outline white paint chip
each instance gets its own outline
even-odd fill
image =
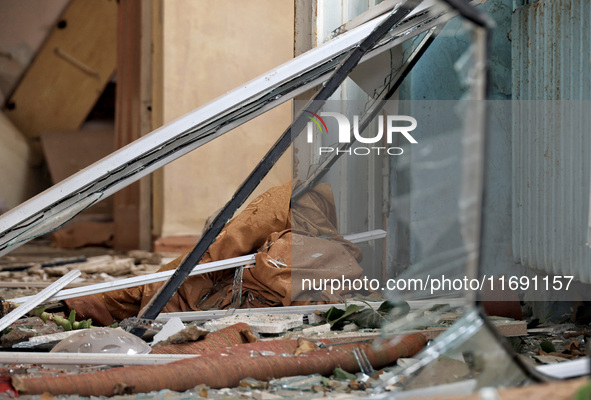
[[[171,336],[177,333],[185,328],[185,326],[180,318],[174,317],[167,321],[167,322],[159,332],[154,336],[152,345],[158,343],[167,339]]]

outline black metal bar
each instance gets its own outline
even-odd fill
[[[473,6],[466,0],[442,0],[454,9],[458,11],[460,15],[475,24],[479,26],[487,29],[491,29],[495,24],[486,13]]]
[[[200,261],[207,250],[239,207],[243,204],[281,156],[289,147],[295,138],[305,127],[308,120],[302,111],[290,126],[282,135],[242,184],[231,199],[219,213],[193,249],[165,284],[159,294],[155,296],[142,317],[148,319],[156,318],[184,281],[194,266]],[[400,23],[420,2],[419,0],[407,0],[361,42],[358,46],[337,69],[332,76],[309,104],[305,111],[317,112],[336,90],[368,51],[396,25]],[[143,332],[142,328],[131,330],[134,334],[141,336]]]

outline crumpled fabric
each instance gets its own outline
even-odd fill
[[[352,280],[361,277],[362,271],[360,266],[361,252],[356,246],[338,235],[335,203],[330,185],[325,183],[319,184],[298,199],[294,208],[290,207],[292,183],[287,183],[270,189],[255,199],[238,215],[228,223],[206,253],[200,263],[205,263],[256,253],[256,265],[243,271],[240,307],[245,308],[296,305],[338,301],[345,291],[330,293],[325,292],[313,294],[292,283],[292,272],[297,271],[297,275],[318,279],[334,278],[337,270],[338,275]],[[118,320],[136,316],[157,292],[164,282],[162,282],[66,300],[67,306],[75,311],[79,319],[92,319],[95,324],[109,325]],[[229,308],[232,304],[232,289],[234,285],[235,268],[189,277],[165,307],[162,312],[194,311]],[[184,259],[186,253],[161,268],[158,272],[176,269]]]

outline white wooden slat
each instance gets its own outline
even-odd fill
[[[62,290],[45,300],[50,301],[57,301],[79,297],[147,284],[165,281],[175,272],[171,270],[113,281]],[[192,276],[247,265],[255,262],[255,254],[196,265],[189,276]],[[382,230],[377,230],[373,231],[343,236],[353,243],[357,243],[382,238],[386,236],[386,232]],[[7,300],[16,304],[23,304],[36,296],[28,296],[24,297]]]
[[[36,295],[28,297],[26,301],[22,302],[22,304],[1,319],[0,320],[0,330],[1,332],[28,312],[44,302],[50,298],[75,279],[80,276],[81,272],[78,270],[72,270]]]

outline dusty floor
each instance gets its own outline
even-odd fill
[[[0,258],[0,298],[9,299],[35,294],[73,267],[86,271],[70,286],[84,285],[152,273],[178,255],[174,254],[156,254],[136,251],[124,254],[105,248],[98,247],[70,250],[52,248],[48,240],[38,239]],[[146,394],[115,396],[122,399],[161,398],[165,399],[204,398],[268,399],[291,398],[355,398],[380,395],[388,386],[388,381],[405,366],[412,364],[413,360],[401,359],[397,364],[383,370],[372,378],[360,373],[349,375],[336,370],[330,378],[314,375],[284,378],[263,382],[245,378],[237,388],[213,389],[201,385],[188,392],[179,393],[167,390]],[[539,324],[525,335],[508,338],[511,345],[525,362],[534,365],[560,362],[587,356],[588,326],[569,323],[557,324]],[[451,360],[434,375],[428,379],[431,386],[450,382],[450,375],[460,376],[467,367],[461,362]],[[35,375],[51,375],[64,372],[42,365],[5,365],[0,366],[12,374]],[[284,337],[299,337],[303,329],[322,326],[323,320],[310,321],[306,318],[305,325],[299,325],[285,334],[259,334],[259,340],[271,340]],[[112,269],[90,268],[93,261],[130,260],[123,268]],[[18,322],[26,328],[36,330],[39,335],[62,330],[56,327],[48,330],[32,318]],[[341,335],[375,337],[380,330],[360,329],[350,324]],[[103,370],[111,367],[92,366],[68,369],[65,373],[74,374]],[[15,342],[2,342],[3,350],[12,350],[11,345],[27,338],[17,338]],[[23,396],[23,397],[47,400],[51,395]],[[60,396],[60,398],[80,398],[77,396]],[[320,328],[316,335],[322,335],[324,329]],[[462,378],[471,377],[467,372]]]

